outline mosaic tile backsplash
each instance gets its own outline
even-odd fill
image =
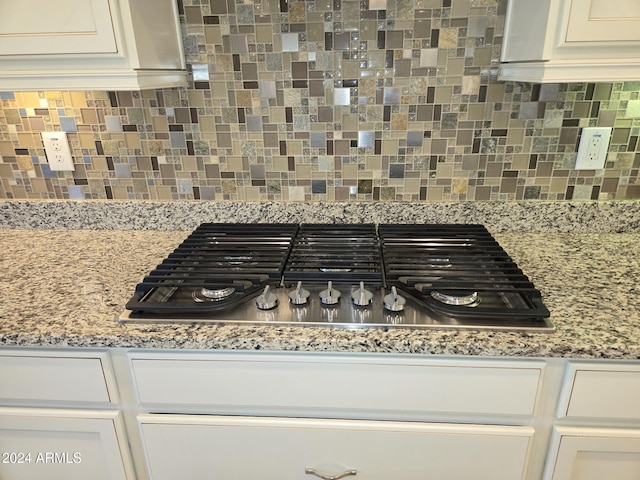
[[[634,116],[639,97],[640,83],[529,84],[497,81],[506,0],[183,0],[179,3],[190,82],[189,87],[138,92],[0,92],[0,199],[58,199],[360,201],[604,200],[640,198],[640,145],[640,119]],[[586,126],[614,127],[605,170],[579,172],[573,169],[580,130]],[[48,168],[40,131],[68,131],[76,172],[53,172]]]

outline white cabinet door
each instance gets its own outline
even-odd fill
[[[181,86],[187,85],[187,78],[177,6],[176,0],[32,0],[26,1],[0,0],[0,90],[133,90]]]
[[[613,2],[609,0],[572,0],[568,21],[566,37],[566,42],[640,42],[640,3],[636,0],[617,0]]]
[[[612,429],[577,427],[557,427],[554,432],[550,453],[544,480],[601,480],[605,479],[620,480],[636,480],[640,478],[640,430],[634,429]]]
[[[173,480],[184,477],[193,480],[227,479],[300,480],[317,478],[312,471],[328,476],[353,475],[362,480],[416,479],[499,480],[515,480],[523,478],[533,429],[529,427],[514,427],[367,421],[170,415],[149,415],[138,415],[150,478],[154,480]]]
[[[508,5],[499,78],[505,80],[544,82],[624,81],[640,79],[640,3],[636,0],[545,0],[510,0]]]
[[[123,425],[118,411],[97,411],[34,409],[20,409],[0,408],[0,480],[125,480],[134,478]]]
[[[29,0],[29,2],[16,2],[12,0],[0,0],[0,31],[2,35],[0,42],[0,55],[49,54],[101,53],[116,52],[117,48],[109,5],[106,0],[57,0],[53,3],[49,0]]]

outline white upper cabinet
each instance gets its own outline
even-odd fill
[[[635,0],[541,0],[533,2],[529,0],[509,0],[499,78],[503,80],[527,81],[540,83],[549,82],[619,81],[640,80],[640,2]]]
[[[176,0],[70,0],[17,2],[10,0],[0,0],[0,90],[135,90],[186,85],[186,72]]]

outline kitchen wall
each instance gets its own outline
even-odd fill
[[[640,92],[640,82],[532,85],[497,81],[506,0],[181,0],[180,7],[185,50],[191,76],[189,87],[139,92],[0,92],[0,199],[96,199],[348,201],[402,200],[407,201],[640,199],[640,145],[640,119],[632,117]],[[599,172],[572,170],[581,126],[614,127],[605,170]],[[76,164],[75,172],[51,172],[46,163],[40,131],[68,131]]]

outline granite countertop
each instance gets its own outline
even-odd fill
[[[557,327],[557,332],[544,334],[455,330],[422,330],[396,329],[346,330],[323,327],[293,327],[217,325],[119,325],[117,320],[136,283],[157,264],[188,235],[189,231],[73,230],[40,230],[0,229],[0,241],[3,249],[0,264],[3,280],[0,286],[0,345],[200,349],[285,350],[351,352],[376,352],[492,356],[640,359],[640,250],[637,233],[492,233],[539,289]]]

